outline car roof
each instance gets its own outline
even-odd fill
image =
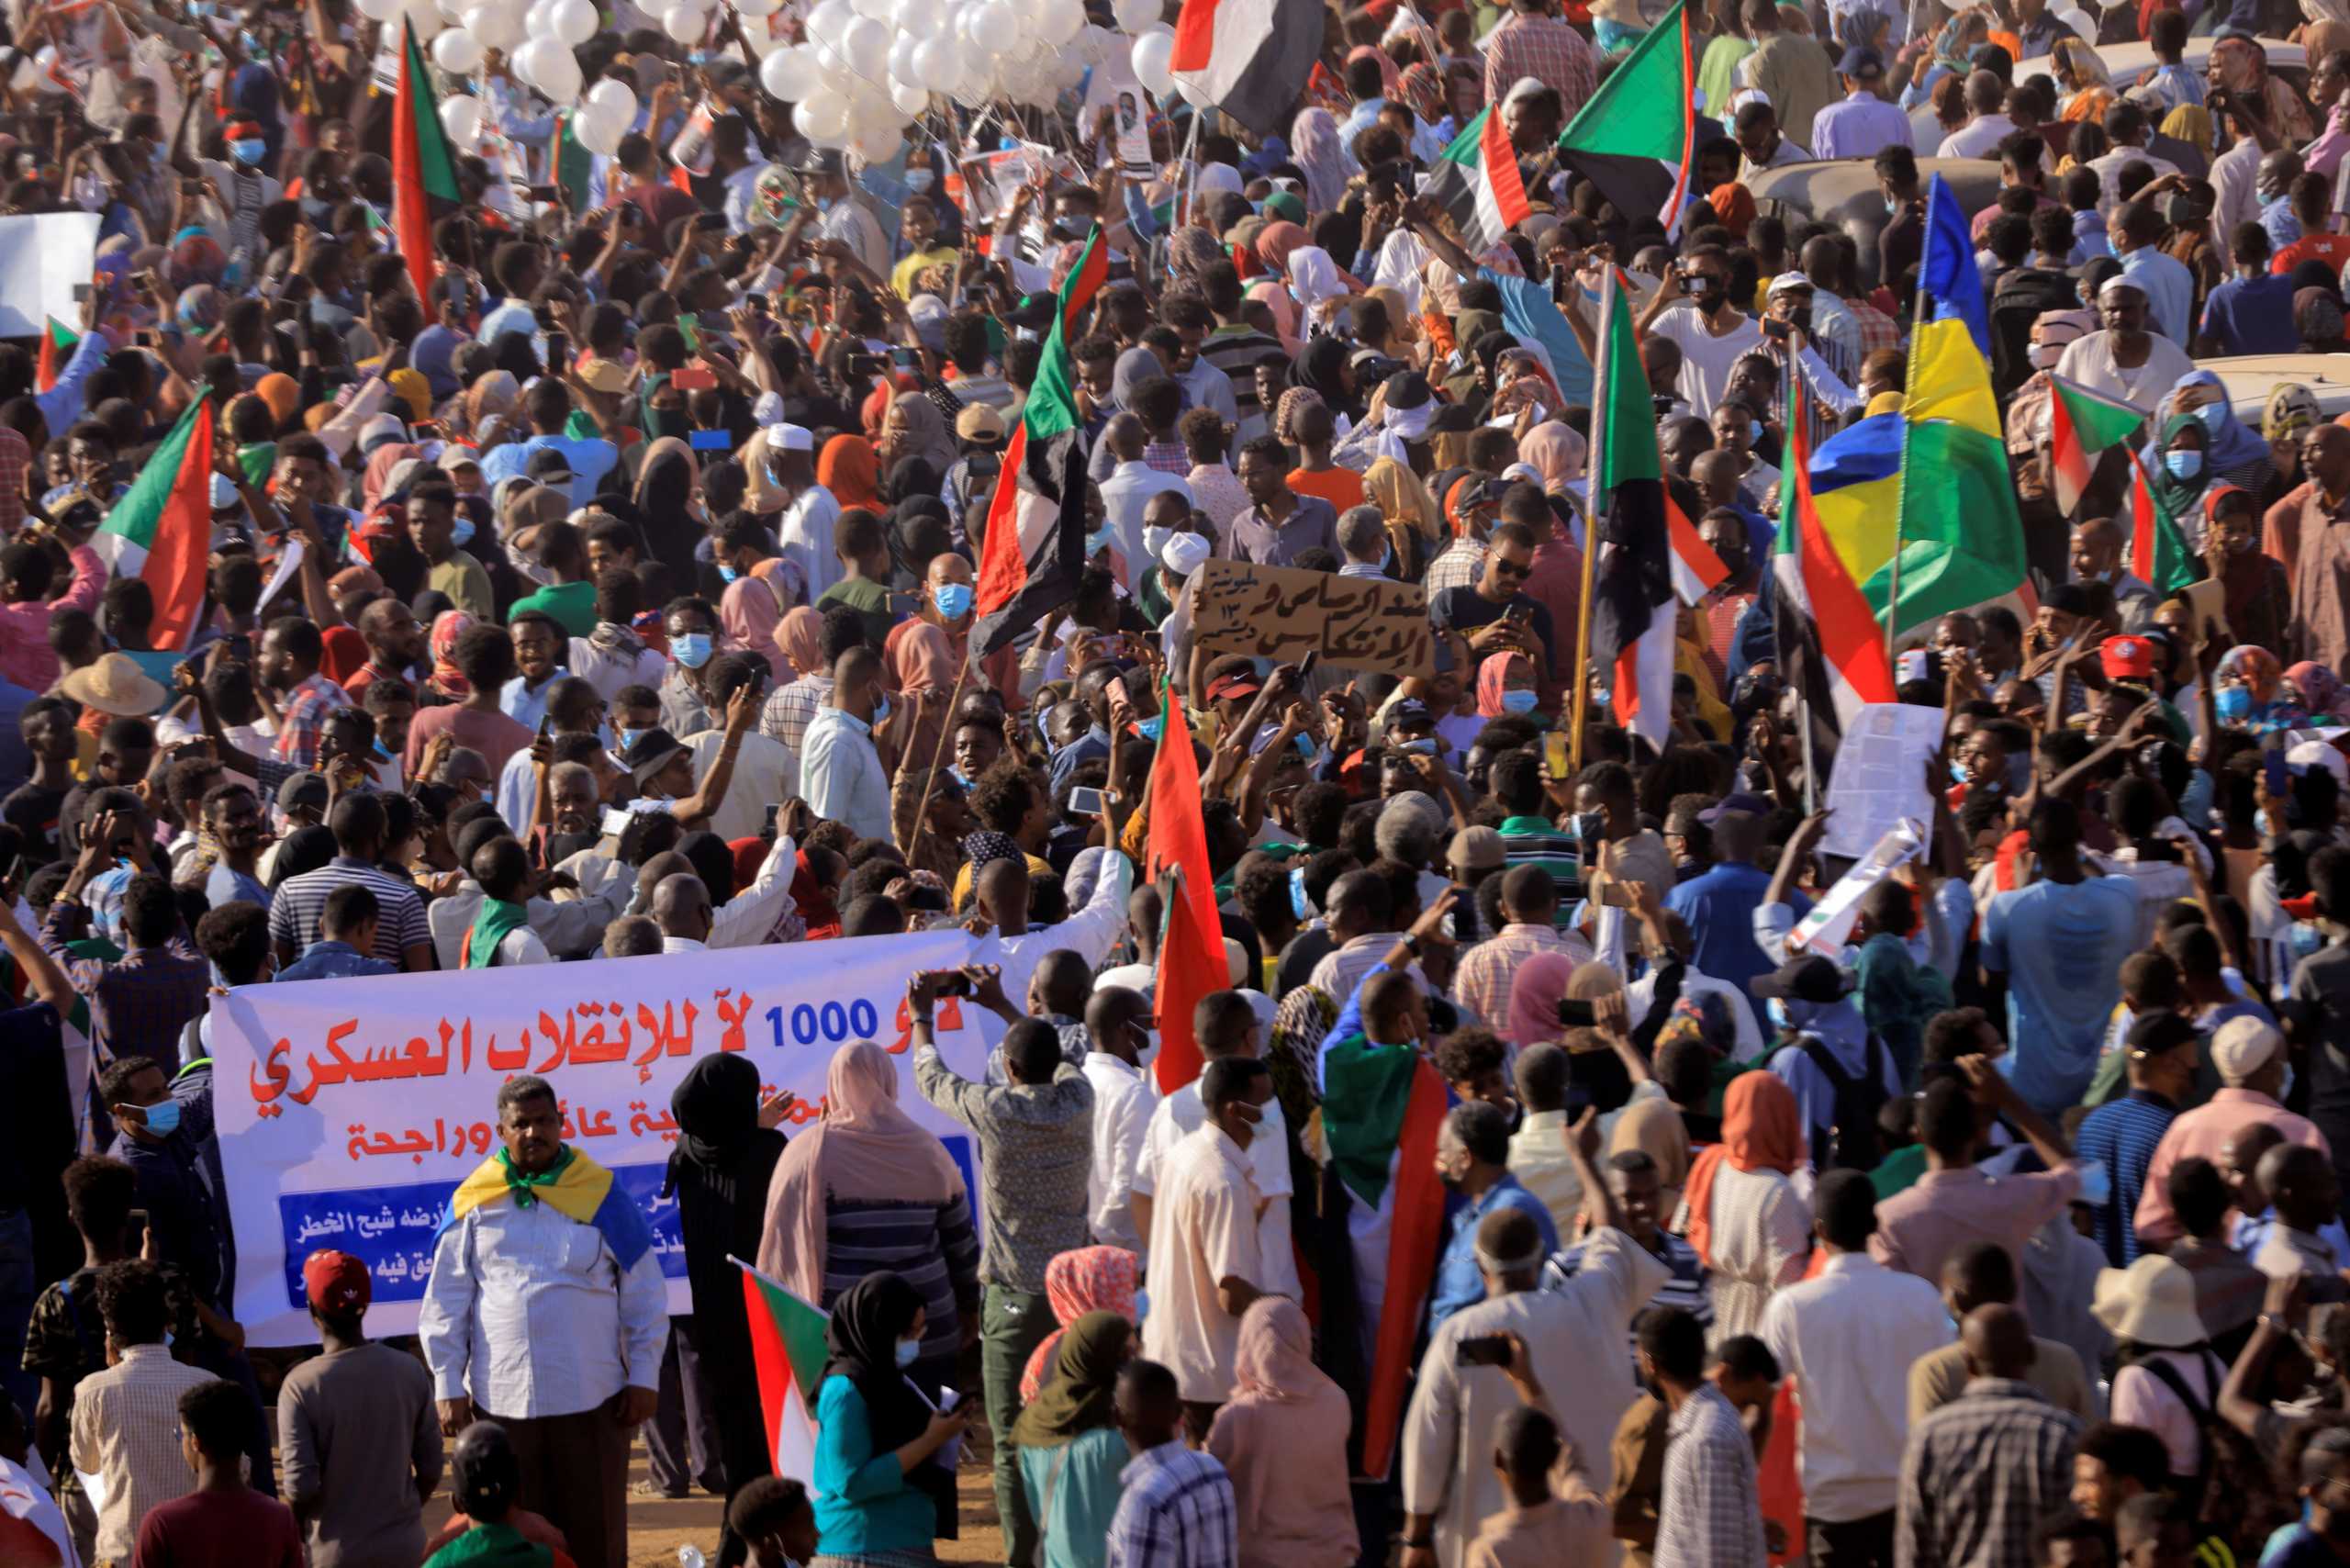
[[[2218,375],[2237,417],[2256,430],[2273,387],[2284,384],[2299,384],[2316,396],[2320,409],[2327,419],[2350,411],[2350,353],[2291,353],[2230,356],[2199,359],[2195,368]]]

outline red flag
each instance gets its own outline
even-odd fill
[[[1178,691],[1171,681],[1166,689],[1164,721],[1148,786],[1149,821],[1145,873],[1155,879],[1171,873],[1173,884],[1166,902],[1157,972],[1155,1002],[1160,1044],[1154,1069],[1159,1092],[1169,1093],[1197,1078],[1204,1060],[1192,1031],[1192,1013],[1199,1000],[1228,986],[1230,978],[1204,832],[1200,778],[1191,734]]]

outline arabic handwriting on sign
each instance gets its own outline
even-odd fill
[[[1226,561],[1211,561],[1203,567],[1193,621],[1204,646],[1288,662],[1314,650],[1332,663],[1396,674],[1424,674],[1431,667],[1434,644],[1423,589],[1414,585]]]

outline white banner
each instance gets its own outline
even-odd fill
[[[0,337],[33,337],[44,332],[48,317],[78,329],[81,307],[73,290],[91,284],[100,216],[95,213],[69,212],[0,218]]]
[[[676,1136],[671,1094],[697,1056],[739,1050],[760,1068],[765,1092],[797,1095],[785,1133],[821,1115],[830,1060],[841,1043],[872,1038],[901,1056],[900,1104],[943,1138],[979,1203],[975,1145],[967,1129],[924,1103],[912,1081],[904,991],[912,971],[994,960],[994,940],[950,931],[530,967],[252,986],[233,990],[213,1010],[216,1114],[239,1261],[234,1314],[256,1346],[315,1343],[299,1276],[308,1254],[330,1247],[364,1258],[375,1278],[370,1335],[413,1332],[445,1201],[455,1184],[498,1148],[494,1096],[504,1080],[527,1071],[549,1078],[564,1107],[565,1139],[609,1169],[649,1215],[676,1314],[690,1310],[674,1201],[657,1197]],[[983,1038],[961,1002],[944,1000],[937,1017],[942,1055],[957,1070],[977,1078],[997,1025]]]

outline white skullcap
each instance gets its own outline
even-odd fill
[[[1165,569],[1180,577],[1187,577],[1209,557],[1212,547],[1209,541],[1197,534],[1187,532],[1174,534],[1160,550],[1159,558]]]

